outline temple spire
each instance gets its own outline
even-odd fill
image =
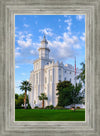
[[[48,46],[48,40],[47,42],[46,38],[44,34],[42,41],[41,42],[41,46],[38,50],[39,52],[39,58],[42,58],[49,59],[49,54],[50,50]]]
[[[43,38],[44,39],[46,39],[45,32]]]
[[[47,47],[48,42],[47,42],[45,34],[44,33],[43,40],[42,39],[41,44],[43,47]]]

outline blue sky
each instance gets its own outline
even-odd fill
[[[19,88],[20,82],[24,80],[29,80],[30,75],[30,71],[32,71],[34,67],[33,66],[33,61],[38,58],[38,49],[40,46],[40,41],[42,40],[44,33],[46,36],[47,41],[48,39],[48,45],[50,49],[50,58],[61,61],[65,64],[72,64],[74,67],[74,59],[76,55],[76,66],[80,68],[81,68],[80,63],[85,61],[85,15],[15,15],[15,92],[19,94],[23,93]]]

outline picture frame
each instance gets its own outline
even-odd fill
[[[1,19],[0,32],[0,89],[0,101],[1,99],[0,108],[0,135],[7,135],[12,136],[21,135],[28,136],[26,135],[41,136],[49,136],[54,135],[61,136],[59,135],[66,136],[94,136],[100,136],[100,99],[99,101],[100,95],[100,89],[99,91],[100,85],[99,83],[100,79],[100,72],[99,68],[100,64],[99,56],[100,52],[100,24],[99,26],[100,20],[99,21],[100,11],[100,0],[93,0],[89,1],[85,0],[84,1],[80,0],[55,0],[51,1],[41,0],[22,0],[24,1],[19,0],[15,1],[11,0],[1,0],[0,3]],[[15,86],[15,59],[14,55],[15,51],[14,30],[15,24],[14,15],[16,14],[38,14],[36,15],[43,14],[49,14],[47,15],[54,14],[76,14],[74,15],[80,14],[84,14],[86,17],[86,43],[85,60],[86,68],[85,77],[86,75],[85,84],[85,96],[86,94],[85,101],[86,105],[85,112],[85,121],[15,121],[15,90],[14,92]]]

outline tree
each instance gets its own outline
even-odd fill
[[[79,79],[80,78],[85,85],[85,63],[83,61],[81,64],[82,66],[81,71],[82,71],[77,78]]]
[[[15,94],[15,108],[18,108],[16,109],[21,108],[22,104],[24,104],[24,94],[19,94],[21,95]]]
[[[57,92],[58,98],[58,106],[64,106],[62,107],[73,104],[74,106],[74,112],[75,110],[75,104],[80,103],[82,102],[83,94],[83,92],[80,92],[81,88],[82,88],[82,84],[81,83],[77,84],[76,82],[76,86],[72,85],[73,84],[69,81],[61,81],[63,82],[60,81],[57,86],[58,94]]]
[[[15,94],[15,108],[18,109],[23,107],[21,106],[25,104],[24,103],[25,93],[21,94],[17,95],[19,94]],[[28,94],[26,97],[26,103],[28,104],[28,108],[29,106]]]
[[[19,95],[17,94],[15,94],[15,99],[18,99]]]
[[[85,63],[83,61],[81,64],[82,66],[81,71],[82,71],[77,77],[77,79],[81,79],[82,83],[84,87],[82,91],[83,93],[84,99],[83,97],[83,102],[85,105],[85,98],[84,100],[85,96]]]
[[[73,91],[74,87],[71,83],[70,81],[59,81],[58,85],[57,86],[57,91],[58,91],[56,95],[58,95],[58,104],[56,105],[60,106],[64,106],[63,107],[71,104],[71,92]]]
[[[20,90],[21,89],[23,91],[25,91],[24,104],[26,110],[26,101],[27,91],[31,91],[31,85],[28,81],[25,81],[21,82]]]
[[[44,100],[48,100],[48,98],[45,93],[41,93],[41,94],[42,95],[38,96],[40,101],[42,101],[42,108],[44,108]]]
[[[76,82],[76,84],[71,92],[71,104],[73,104],[74,106],[73,105],[74,109],[75,112],[75,104],[83,103],[82,102],[82,100],[84,97],[83,91],[80,91],[82,87],[82,84],[80,83],[77,84]]]

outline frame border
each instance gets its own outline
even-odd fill
[[[66,136],[93,136],[100,136],[100,128],[99,130],[100,124],[100,99],[99,101],[100,95],[100,69],[99,71],[100,63],[99,59],[100,49],[99,45],[100,41],[100,24],[99,26],[100,20],[99,18],[100,14],[100,0],[83,0],[85,1],[79,0],[61,0],[63,1],[57,0],[49,1],[43,0],[19,0],[15,1],[11,0],[0,0],[0,9],[1,13],[0,20],[0,57],[0,102],[1,100],[0,107],[0,130],[1,136],[4,135],[12,136],[23,135],[27,136],[28,135],[39,136],[37,135],[44,136],[49,136],[54,135],[61,136],[59,135]],[[15,109],[14,111],[15,106],[14,101],[15,103],[14,93],[15,95],[14,88],[15,85],[14,80],[15,82],[14,75],[15,77],[14,68],[15,70],[14,45],[14,15],[17,14],[59,14],[86,14],[86,54],[85,58],[86,68],[86,99],[85,97],[86,104],[85,121],[30,121],[15,121]]]

